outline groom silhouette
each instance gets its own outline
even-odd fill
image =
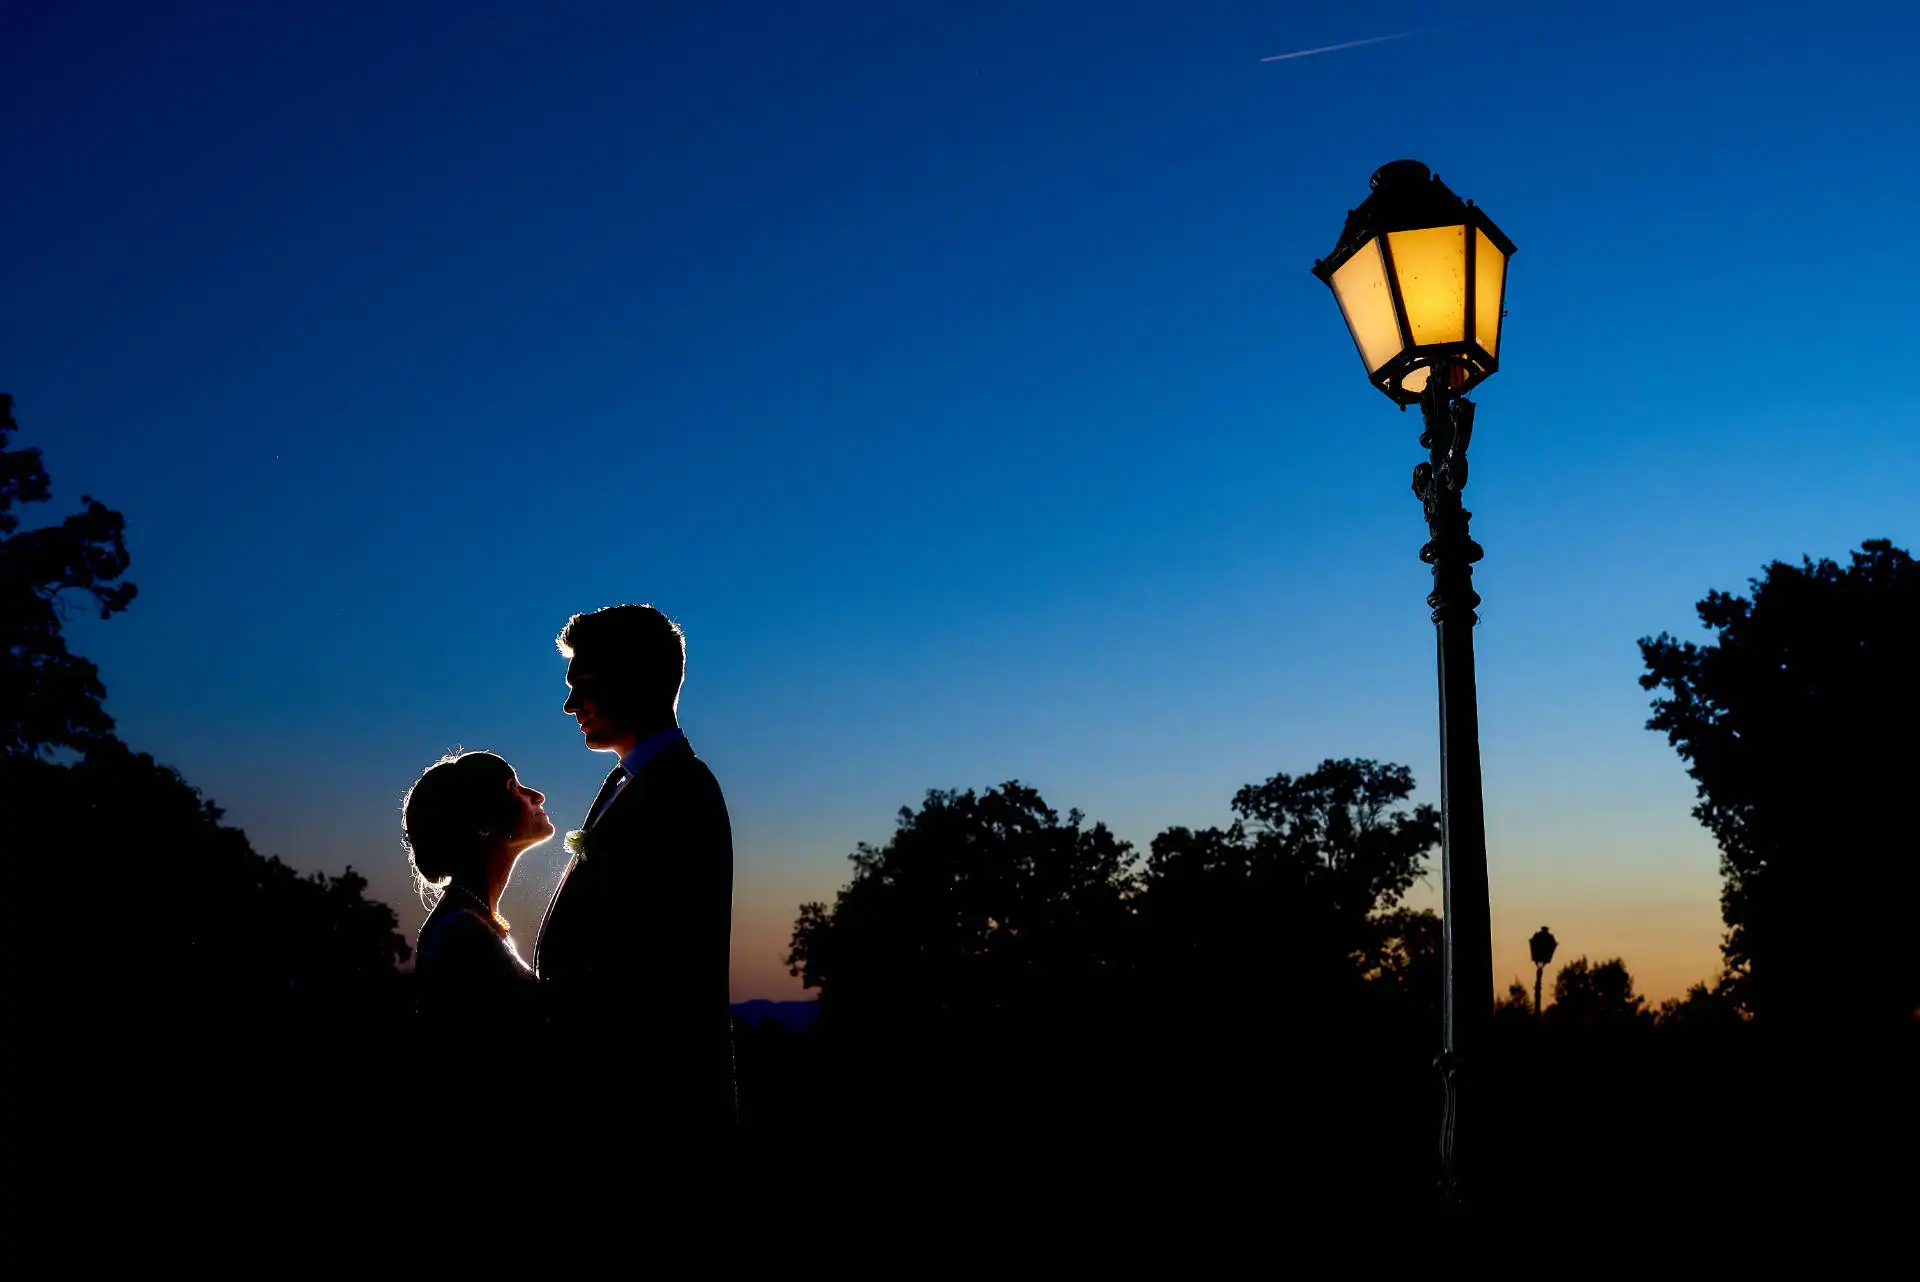
[[[534,965],[550,1002],[557,1041],[575,1081],[591,1090],[584,1140],[597,1145],[609,1127],[652,1140],[712,1141],[732,1132],[737,1116],[730,1012],[727,1008],[733,860],[729,816],[712,770],[696,756],[676,718],[685,665],[684,635],[673,621],[650,605],[626,604],[572,616],[556,642],[568,661],[565,711],[576,719],[588,749],[617,757],[585,820],[536,938]]]

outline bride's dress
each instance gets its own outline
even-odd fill
[[[415,971],[422,1014],[431,1014],[450,1007],[495,1006],[511,1002],[537,991],[537,978],[516,953],[504,922],[497,919],[477,897],[456,886],[449,887],[422,927],[418,941]]]

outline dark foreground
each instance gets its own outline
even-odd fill
[[[1322,1215],[1400,1233],[1438,1213],[1436,1148],[1442,1096],[1428,1046],[1348,1028],[1336,1038],[1272,1021],[1176,1035],[1137,1028],[1010,1033],[995,1037],[837,1038],[828,1027],[797,1034],[770,1022],[739,1031],[742,1128],[712,1172],[713,1205],[778,1223],[911,1222],[961,1228],[1017,1216],[1064,1234],[1214,1232],[1251,1238]],[[662,1174],[692,1169],[654,1156],[646,1128],[616,1135],[568,1066],[544,1058],[536,1035],[463,1050],[467,1071],[435,1088],[416,1079],[426,1055],[403,996],[286,1009],[249,1021],[191,1015],[49,1020],[12,1047],[9,1149],[32,1189],[19,1205],[71,1210],[100,1198],[103,1180],[138,1186],[149,1203],[300,1205],[300,1190],[364,1207],[416,1208],[423,1189],[478,1156],[503,1192],[526,1182],[617,1199],[623,1187],[649,1191],[645,1202],[705,1185]],[[1550,1212],[1593,1228],[1677,1216],[1719,1224],[1815,1210],[1830,1223],[1884,1224],[1914,1200],[1920,1038],[1910,1026],[1891,1036],[1788,1040],[1749,1026],[1699,1036],[1565,1032],[1509,1025],[1465,1098],[1460,1135],[1473,1178],[1467,1214],[1493,1222]]]

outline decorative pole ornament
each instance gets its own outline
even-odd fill
[[[1443,1045],[1437,1063],[1446,1086],[1440,1148],[1443,1190],[1450,1203],[1464,1198],[1463,1171],[1471,1167],[1459,1143],[1462,1102],[1474,1102],[1465,1074],[1484,1045],[1493,1003],[1490,919],[1472,631],[1480,598],[1472,586],[1472,567],[1485,553],[1469,534],[1470,513],[1462,505],[1476,407],[1463,395],[1498,370],[1507,264],[1516,247],[1481,210],[1453,193],[1419,161],[1397,160],[1372,175],[1370,196],[1349,213],[1335,250],[1312,270],[1334,292],[1371,384],[1403,408],[1419,404],[1428,459],[1414,467],[1412,485],[1423,506],[1430,536],[1419,557],[1432,568],[1434,587],[1427,599],[1436,631],[1439,693],[1445,990]]]

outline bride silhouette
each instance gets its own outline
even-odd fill
[[[534,973],[521,958],[497,908],[520,855],[554,835],[541,793],[522,784],[506,760],[488,751],[449,755],[430,765],[403,800],[403,837],[414,875],[432,909],[419,935],[415,973],[422,1015],[436,1020],[498,1014],[517,999],[529,997],[538,988]]]

